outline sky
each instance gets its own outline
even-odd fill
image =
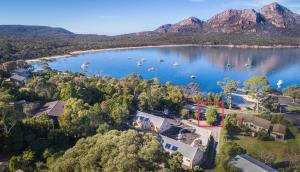
[[[61,27],[76,33],[107,35],[115,35],[134,32],[154,30],[159,26],[168,23],[172,24],[189,17],[194,16],[202,20],[206,20],[215,14],[226,9],[242,9],[249,8],[258,9],[267,4],[274,2],[274,0],[1,0],[0,7],[0,24],[42,25],[56,27]],[[300,0],[277,0],[275,1],[285,6],[294,12],[300,14]]]

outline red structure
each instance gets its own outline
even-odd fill
[[[224,103],[223,101],[215,102],[208,101],[204,100],[200,100],[200,102],[199,100],[197,104],[198,106],[198,127],[205,127],[207,128],[220,127],[224,128]],[[202,125],[200,124],[201,118],[200,119],[201,115],[201,110],[200,112],[201,106],[205,106],[206,105],[218,105],[220,108],[222,116],[221,126],[216,126],[206,125]]]

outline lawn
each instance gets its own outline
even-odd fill
[[[261,153],[263,151],[267,151],[275,156],[275,163],[282,162],[287,160],[287,155],[286,153],[288,148],[300,146],[295,140],[291,140],[285,143],[286,142],[270,141],[260,141],[253,137],[243,136],[238,136],[238,139],[233,141],[239,144],[239,145],[245,149],[246,149],[248,154],[253,155]]]

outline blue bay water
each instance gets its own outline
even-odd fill
[[[262,75],[267,77],[273,87],[277,87],[276,83],[280,80],[284,81],[283,88],[292,85],[300,85],[300,49],[262,49],[228,48],[196,47],[161,47],[157,48],[145,48],[122,50],[106,51],[83,54],[72,57],[58,59],[48,63],[50,67],[62,71],[84,72],[81,68],[81,64],[89,62],[88,68],[86,72],[87,75],[98,75],[102,76],[107,75],[112,77],[121,78],[125,77],[132,73],[140,74],[144,79],[148,79],[156,77],[163,83],[169,81],[177,85],[186,85],[190,83],[196,83],[200,84],[200,90],[206,92],[210,91],[215,92],[219,92],[221,88],[217,85],[217,81],[221,81],[226,77],[243,82],[245,80],[256,75]],[[138,67],[136,63],[144,58],[143,66]],[[156,70],[149,73],[148,69],[152,67]],[[173,65],[176,61],[180,65],[176,67]],[[39,67],[39,62],[33,65]],[[191,75],[197,76],[192,80]],[[161,59],[165,62],[160,62]]]

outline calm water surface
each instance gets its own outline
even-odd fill
[[[141,75],[144,79],[148,79],[156,77],[163,83],[169,81],[178,85],[185,85],[192,82],[200,84],[201,91],[210,91],[217,92],[221,90],[216,83],[225,77],[229,77],[235,80],[243,81],[252,76],[259,75],[266,75],[273,87],[277,87],[276,83],[280,80],[284,81],[283,88],[292,85],[300,85],[300,49],[251,49],[229,48],[214,48],[192,47],[165,47],[163,48],[149,48],[122,50],[108,51],[84,54],[72,57],[59,59],[48,63],[50,67],[62,71],[84,72],[81,68],[81,64],[89,62],[88,68],[85,72],[88,75],[106,75],[118,78],[122,78],[134,73]],[[136,63],[144,59],[143,65],[138,67]],[[173,64],[177,62],[179,66],[175,67]],[[196,78],[194,79],[190,78],[193,74]],[[35,66],[38,67],[40,64],[36,62]],[[154,71],[147,71],[153,67]]]

